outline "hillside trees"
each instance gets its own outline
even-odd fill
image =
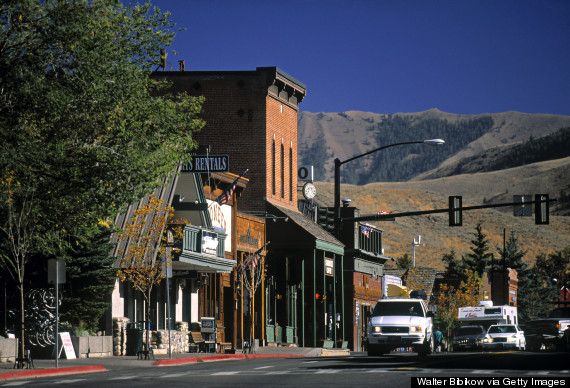
[[[160,64],[160,49],[172,43],[174,23],[158,9],[150,10],[150,4],[131,7],[114,0],[48,0],[40,2],[27,2],[12,0],[0,4],[0,174],[18,185],[3,184],[3,190],[12,200],[0,202],[0,225],[4,231],[13,229],[15,219],[20,219],[20,234],[31,238],[14,238],[5,232],[0,235],[4,268],[16,276],[22,295],[24,267],[32,251],[38,258],[46,247],[65,249],[71,236],[81,235],[99,221],[111,218],[126,204],[152,191],[178,164],[190,160],[189,151],[196,146],[192,134],[204,125],[198,117],[203,99],[180,94],[162,98],[160,91],[167,85],[150,79],[152,70]],[[23,340],[20,349],[23,355]]]
[[[420,145],[411,145],[403,147],[394,147],[375,154],[370,157],[372,161],[369,168],[363,173],[362,164],[357,163],[359,174],[343,174],[343,182],[353,184],[364,184],[372,182],[393,181],[405,181],[422,172],[437,167],[441,162],[490,130],[493,126],[493,120],[489,117],[485,117],[462,121],[457,123],[450,123],[446,120],[436,119],[430,119],[415,121],[410,118],[391,115],[377,124],[374,133],[378,145],[386,145],[406,141],[417,141],[436,138],[443,138],[446,142],[444,147],[427,147]]]

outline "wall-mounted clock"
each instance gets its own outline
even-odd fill
[[[309,200],[315,197],[316,193],[316,189],[314,185],[312,183],[308,182],[304,184],[303,189],[303,196],[307,199]]]

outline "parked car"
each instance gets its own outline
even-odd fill
[[[483,350],[508,349],[525,350],[526,344],[524,333],[517,325],[511,324],[499,324],[497,325],[491,325],[487,331],[483,344]]]
[[[479,325],[474,325],[472,326],[464,326],[460,327],[454,331],[453,346],[454,351],[482,350],[483,345],[483,341],[486,335],[486,331],[484,327]]]

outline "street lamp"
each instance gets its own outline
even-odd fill
[[[429,140],[404,142],[396,143],[380,147],[360,155],[355,156],[344,161],[337,158],[334,161],[334,211],[335,209],[334,218],[334,226],[335,236],[339,239],[340,231],[340,167],[344,164],[354,160],[368,155],[387,148],[401,145],[414,144],[424,144],[432,146],[444,145],[445,141],[441,139],[431,139]]]

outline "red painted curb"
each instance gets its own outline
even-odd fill
[[[269,358],[287,358],[304,357],[306,356],[300,355],[285,355],[283,354],[279,355],[259,354],[261,355],[249,354],[251,355],[246,355],[246,358],[250,359]]]
[[[177,365],[189,363],[194,363],[198,361],[198,357],[188,357],[184,358],[181,358],[162,360],[155,361],[152,365],[157,366],[164,366]]]
[[[101,365],[95,365],[93,366],[84,366],[78,367],[58,368],[42,369],[34,370],[19,370],[10,372],[0,373],[0,380],[20,379],[25,378],[30,378],[48,376],[66,375],[83,373],[104,372],[108,370]]]
[[[246,359],[246,356],[242,354],[223,354],[221,355],[216,355],[199,357],[198,356],[199,360],[206,362],[211,361],[234,359],[242,360]]]

